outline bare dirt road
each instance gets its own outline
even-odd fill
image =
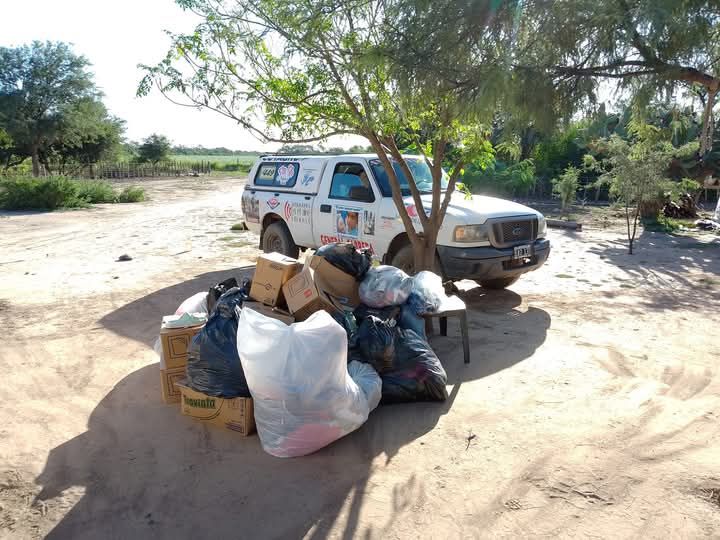
[[[360,430],[311,456],[283,461],[263,453],[257,437],[248,438],[191,421],[160,401],[158,366],[152,347],[161,315],[173,312],[183,299],[231,275],[246,275],[256,256],[256,237],[228,230],[239,220],[240,179],[186,179],[145,181],[152,201],[131,205],[107,205],[85,211],[0,215],[0,404],[0,538],[348,538],[479,538],[528,537],[677,538],[720,537],[720,243],[718,237],[643,233],[635,256],[625,256],[621,228],[588,228],[582,233],[550,231],[554,247],[548,264],[504,292],[487,292],[477,287],[462,292],[470,310],[472,364],[463,366],[458,327],[451,320],[449,336],[431,340],[448,373],[450,398],[444,404],[412,404],[380,407]],[[133,260],[116,262],[123,253]]]

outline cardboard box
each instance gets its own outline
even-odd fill
[[[188,348],[194,336],[202,329],[204,325],[182,328],[161,328],[160,335],[163,355],[161,361],[161,367],[164,369],[171,369],[185,366],[187,362],[187,354]]]
[[[268,317],[276,319],[281,321],[288,325],[290,325],[295,322],[295,318],[288,312],[281,310],[276,307],[270,307],[258,302],[245,302],[241,305],[243,309],[247,308],[251,309]]]
[[[310,256],[307,260],[306,265],[310,266],[314,271],[314,279],[318,289],[322,290],[336,302],[343,306],[344,308],[353,309],[360,304],[359,289],[359,282],[351,275],[344,272],[330,263],[323,256]]]
[[[181,397],[180,390],[175,383],[181,382],[186,376],[186,367],[180,367],[160,370],[161,388],[161,392],[162,398],[165,403],[179,403]]]
[[[323,309],[332,312],[343,308],[315,284],[315,271],[307,264],[300,274],[296,275],[283,286],[283,291],[289,310],[294,316],[296,321],[302,321],[306,319],[315,312]]]
[[[282,290],[282,286],[290,279],[302,270],[302,264],[296,260],[278,253],[271,253],[259,256],[250,292],[250,297],[254,300],[270,306],[278,305],[283,306],[284,302]]]
[[[192,389],[183,383],[177,384],[181,393],[181,414],[234,431],[246,436],[254,432],[255,424],[253,402],[252,398],[222,398],[210,396]]]

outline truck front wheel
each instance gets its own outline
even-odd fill
[[[519,278],[519,276],[513,276],[513,277],[490,279],[488,280],[479,280],[478,283],[484,288],[494,290],[498,290],[503,289],[515,283]]]
[[[418,272],[415,267],[412,245],[406,244],[395,253],[389,263],[390,265],[398,268],[410,275],[414,275]],[[436,253],[435,260],[435,268],[430,270],[442,276],[441,266],[439,258]]]
[[[295,243],[290,232],[285,224],[279,221],[270,224],[263,233],[262,248],[265,253],[277,252],[292,258],[298,258],[299,254],[299,248]]]

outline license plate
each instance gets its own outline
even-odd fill
[[[526,258],[531,256],[531,245],[520,245],[522,246],[517,246],[513,248],[513,259],[521,259]]]

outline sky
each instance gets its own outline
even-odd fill
[[[274,150],[278,145],[264,145],[234,122],[211,111],[201,111],[172,104],[156,91],[148,97],[136,98],[135,93],[142,74],[137,65],[141,63],[151,65],[161,60],[167,51],[170,41],[164,30],[183,32],[193,28],[196,18],[175,5],[174,0],[125,0],[121,1],[99,0],[0,0],[2,11],[0,18],[0,46],[18,46],[37,40],[63,41],[71,43],[75,52],[83,55],[91,62],[96,84],[105,93],[104,102],[112,114],[126,121],[126,137],[130,140],[140,140],[155,132],[168,136],[177,145],[214,147],[221,146],[237,150]],[[340,138],[330,141],[329,145],[347,146],[364,142],[358,138]]]

